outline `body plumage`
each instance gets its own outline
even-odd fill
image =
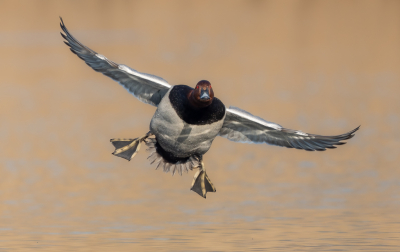
[[[187,86],[179,85],[172,88],[164,97],[159,104],[155,113],[150,123],[150,130],[155,136],[157,141],[164,150],[174,155],[177,159],[182,158],[187,158],[193,155],[201,156],[207,152],[216,136],[217,136],[223,124],[223,120],[225,116],[225,106],[215,97],[211,105],[204,108],[197,108],[190,105],[187,97],[188,91],[193,89]]]

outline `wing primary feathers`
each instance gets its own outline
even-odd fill
[[[290,148],[303,149],[309,151],[323,151],[327,149],[333,149],[337,147],[334,145],[342,145],[346,143],[341,141],[351,139],[360,126],[344,134],[333,136],[325,136],[305,133],[301,131],[286,128],[274,123],[266,121],[263,119],[238,108],[230,106],[227,111],[224,123],[219,135],[227,138],[231,141],[249,143],[265,143]]]
[[[63,20],[60,16],[61,23],[60,24],[62,30],[67,34],[62,37],[67,40],[71,40],[75,43],[92,53],[94,54],[98,54],[96,52],[85,46],[78,41],[75,37],[70,34],[68,30],[64,24]],[[62,32],[61,34],[63,35]]]
[[[292,139],[294,138],[290,139],[289,143],[295,148],[298,149],[303,149],[301,145],[295,140],[297,139]]]
[[[108,59],[104,56],[94,51],[81,43],[69,32],[64,23],[62,18],[60,16],[60,26],[62,30],[61,35],[64,40],[64,43],[70,48],[71,52],[75,54],[94,70],[103,74],[111,78],[116,81],[142,102],[156,106],[157,106],[163,97],[171,87],[168,82],[161,78],[156,76],[139,72],[124,65],[120,65]],[[155,96],[154,94],[159,94]]]

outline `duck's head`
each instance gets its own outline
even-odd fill
[[[214,93],[210,82],[206,80],[202,80],[197,83],[197,84],[195,88],[189,95],[189,99],[194,106],[199,107],[205,107],[211,104],[214,97]]]

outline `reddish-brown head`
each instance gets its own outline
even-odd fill
[[[197,83],[197,84],[195,88],[191,93],[189,99],[194,106],[199,107],[205,107],[211,104],[214,97],[214,93],[212,88],[210,82],[206,80],[202,80]]]

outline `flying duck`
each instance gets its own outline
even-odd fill
[[[81,43],[71,35],[60,18],[60,25],[65,34],[61,33],[65,44],[69,46],[70,50],[96,71],[100,72],[118,82],[140,101],[158,107],[150,123],[150,131],[141,137],[132,139],[110,139],[115,148],[113,155],[130,160],[136,155],[142,142],[146,144],[151,153],[148,159],[157,166],[156,170],[161,167],[165,172],[180,173],[190,170],[197,169],[192,182],[191,189],[206,199],[207,192],[217,192],[207,173],[203,161],[203,156],[209,149],[214,139],[218,136],[224,137],[232,141],[246,143],[261,143],[310,151],[323,151],[328,148],[333,149],[337,145],[345,144],[344,140],[351,139],[360,126],[345,134],[333,136],[325,136],[305,133],[301,131],[288,129],[253,115],[232,105],[228,108],[215,96],[210,81],[200,80],[194,88],[184,85],[171,85],[165,80],[156,76],[139,72],[125,65],[118,64],[97,53]]]

